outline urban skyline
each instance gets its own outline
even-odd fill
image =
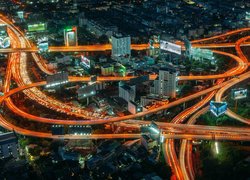
[[[10,0],[0,2],[0,53],[1,63],[0,72],[1,78],[0,115],[0,147],[1,179],[175,179],[182,180],[205,179],[250,179],[249,169],[250,113],[249,95],[250,89],[249,55],[250,23],[250,2],[242,1],[172,0],[137,1],[77,0]]]

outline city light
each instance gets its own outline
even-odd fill
[[[32,177],[52,175],[55,179],[64,179],[66,175],[76,179],[80,176],[86,179],[114,179],[118,176],[122,179],[200,179],[222,179],[248,175],[248,171],[241,167],[244,161],[231,152],[230,157],[223,157],[226,163],[235,158],[237,163],[229,169],[240,169],[240,174],[231,175],[234,171],[228,171],[229,177],[215,169],[217,173],[213,173],[213,166],[205,167],[209,161],[217,163],[211,158],[220,157],[218,164],[223,164],[221,156],[224,144],[231,147],[242,146],[248,147],[249,143],[240,143],[250,141],[248,112],[249,104],[247,100],[249,92],[248,81],[250,77],[248,50],[250,46],[250,20],[249,3],[240,1],[230,2],[195,1],[190,0],[178,1],[132,1],[112,2],[104,1],[52,0],[26,1],[13,0],[1,2],[0,24],[0,59],[2,59],[0,85],[0,115],[1,134],[0,157],[4,162],[15,160],[27,171],[18,174],[19,178],[32,175]],[[3,164],[2,176],[15,175],[13,167]],[[19,163],[20,156],[14,157],[15,153],[23,152],[25,146],[27,157],[22,153],[21,156],[30,163]],[[13,137],[2,138],[7,130]],[[137,174],[128,174],[119,172],[132,172],[136,168]],[[145,161],[149,171],[143,169]],[[32,162],[32,169],[25,167]],[[245,147],[236,150],[245,151]],[[240,123],[246,126],[236,126]],[[164,174],[162,168],[167,168]],[[79,161],[84,162],[79,166]],[[41,157],[41,161],[36,161]]]
[[[50,84],[48,84],[44,87],[48,88],[55,87],[56,86],[65,84],[69,82],[70,81],[63,81],[61,82],[54,83]]]
[[[218,143],[216,140],[215,144],[215,148],[216,154],[219,154],[219,150]]]

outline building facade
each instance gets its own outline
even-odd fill
[[[128,55],[130,56],[131,54],[131,37],[129,36],[123,36],[119,34],[117,35],[115,35],[111,36],[112,42],[112,56],[115,57],[123,56]]]
[[[131,86],[130,86],[126,84],[125,85],[119,86],[119,97],[120,97],[126,101],[128,102],[130,101],[134,101],[136,96],[136,87],[135,85]]]
[[[153,87],[150,88],[150,93],[152,94],[156,94],[160,96],[168,96],[172,98],[176,97],[176,83],[177,73],[175,69],[171,67],[167,67],[165,68],[161,68],[159,71],[159,75],[157,79],[153,81]]]

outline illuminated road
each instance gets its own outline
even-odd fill
[[[196,179],[194,178],[195,174],[193,169],[192,160],[192,142],[185,139],[186,140],[182,140],[180,151],[179,159],[180,163],[181,171],[184,175],[185,179]],[[222,96],[225,91],[235,84],[239,83],[241,81],[245,79],[234,79],[225,86],[219,90],[219,91],[216,95],[216,101],[220,102]],[[247,58],[246,58],[240,48],[241,44],[245,42],[246,40],[250,38],[250,37],[246,37],[237,41],[235,46],[236,48],[237,53],[242,60],[243,60],[246,65],[248,62]],[[201,115],[208,111],[209,107],[206,107],[201,110],[189,119],[188,124],[193,124],[195,123],[197,118]],[[250,123],[249,119],[248,121],[244,119],[241,116],[239,119],[238,115],[235,114],[230,116],[241,121],[242,122],[249,124]],[[185,160],[185,156],[186,154],[186,158]]]
[[[208,93],[217,89],[219,89],[225,85],[227,83],[223,83],[218,85],[217,85],[199,92],[177,100],[165,105],[161,106],[157,108],[142,112],[138,113],[134,115],[129,115],[121,117],[113,117],[105,119],[97,119],[85,120],[81,121],[79,120],[75,121],[71,120],[56,120],[44,118],[35,118],[35,120],[48,123],[59,124],[80,124],[84,125],[89,124],[99,124],[108,123],[138,118],[138,117],[142,117],[146,115],[155,113],[159,111],[167,109],[183,103],[192,100]],[[26,85],[10,90],[9,92],[4,94],[4,96],[0,97],[0,104],[6,98],[14,94],[30,88],[42,86],[46,85],[45,81],[41,82],[39,82]],[[30,117],[31,119],[35,116],[27,116],[28,120]],[[75,82],[78,81],[77,78],[76,80],[72,80],[71,82]]]
[[[121,117],[109,117],[104,118],[97,115],[90,114],[83,110],[68,106],[43,94],[38,88],[47,84],[44,82],[32,83],[27,72],[27,61],[26,52],[32,52],[32,56],[39,67],[45,74],[54,74],[48,71],[46,65],[42,59],[36,55],[37,50],[24,36],[22,32],[11,23],[4,19],[10,28],[9,33],[12,42],[12,48],[4,50],[11,52],[6,72],[6,78],[4,84],[4,96],[0,97],[0,104],[4,101],[10,110],[21,116],[34,121],[52,124],[100,124],[118,122],[122,125],[129,126],[128,122],[119,122],[129,119],[133,119],[158,112],[183,103],[204,95],[208,95],[198,103],[182,112],[173,119],[172,124],[158,123],[164,133],[164,137],[167,139],[164,146],[164,150],[165,156],[178,179],[194,179],[194,174],[190,157],[191,149],[186,147],[191,147],[190,139],[229,140],[250,140],[250,128],[219,127],[180,125],[184,120],[210,101],[216,92],[216,101],[220,101],[225,91],[234,85],[247,79],[250,77],[250,72],[243,73],[248,69],[249,63],[241,50],[240,46],[248,46],[250,43],[246,41],[250,36],[241,39],[234,43],[208,44],[197,44],[225,37],[250,30],[250,28],[246,28],[229,32],[225,34],[199,40],[192,41],[193,47],[208,48],[235,47],[239,57],[229,53],[213,50],[214,53],[226,56],[235,60],[239,64],[235,68],[228,70],[224,74],[201,76],[179,76],[177,80],[204,80],[225,78],[239,75],[239,77],[231,79],[223,83],[219,83],[210,88],[177,100],[166,105],[133,115]],[[71,115],[76,115],[91,120],[58,120],[34,116],[20,110],[13,104],[10,98],[11,95],[22,91],[30,98],[51,109]],[[18,133],[31,136],[49,138],[80,139],[98,139],[127,138],[132,139],[140,137],[140,134],[97,134],[86,136],[76,136],[72,135],[58,136],[54,136],[47,132],[37,132],[21,128],[11,124],[4,118],[0,117],[2,126],[10,130],[14,130]],[[102,51],[111,50],[111,44],[106,45],[92,45],[73,47],[50,47],[50,52],[54,52],[59,51],[63,52],[80,51]],[[128,81],[131,77],[98,77],[98,81]],[[175,150],[174,139],[183,139],[180,152],[180,163],[178,160]],[[232,117],[245,123],[249,124],[250,121],[235,114],[230,110],[226,113]],[[91,79],[88,77],[70,77],[69,82],[86,82]],[[11,73],[19,86],[18,88],[9,91]],[[133,50],[143,50],[148,48],[148,44],[142,44],[140,45],[130,45]],[[135,127],[138,127],[140,121],[134,120],[130,120],[130,122],[136,121]],[[155,79],[158,75],[150,76],[151,80]],[[187,124],[192,124],[196,120],[192,119]],[[186,161],[189,168],[186,170]],[[185,154],[188,156],[185,161]]]
[[[222,97],[226,90],[230,89],[233,86],[245,80],[250,78],[250,74],[248,72],[248,76],[245,76],[245,78],[236,78],[234,79],[224,87],[218,91],[218,93],[216,95],[216,100],[217,102],[221,102],[222,101]],[[248,59],[246,57],[243,53],[241,49],[240,45],[247,40],[250,39],[250,36],[245,36],[247,37],[242,38],[236,42],[236,47],[235,45],[236,51],[237,53],[242,60],[244,60],[244,62],[248,63]],[[227,115],[237,120],[242,122],[243,123],[250,124],[250,119],[245,118],[240,116],[233,112],[229,109],[226,112]]]
[[[74,46],[64,47],[66,46],[56,47],[49,47],[49,52],[90,52],[107,51],[111,51],[112,49],[112,45],[110,44],[100,44],[96,45],[88,45]],[[21,52],[29,52],[36,53],[38,52],[38,48],[34,47],[31,47],[27,48],[14,48],[2,49],[1,48],[0,53],[4,53]],[[131,47],[132,50],[141,51],[141,50],[145,50],[149,48],[149,45],[147,44],[132,44]],[[157,48],[158,46],[159,45],[154,46]]]
[[[174,173],[177,177],[177,179],[189,179],[189,177],[186,172],[187,171],[182,171],[182,170],[179,163],[175,150],[174,140],[168,139],[170,140],[166,140],[164,147],[165,145],[164,157],[168,160],[169,164],[172,169]],[[201,101],[190,108],[186,109],[175,117],[171,122],[172,123],[177,124],[184,123],[182,122],[192,114],[198,110],[212,99],[215,94],[216,91],[213,91],[209,94],[203,99]]]
[[[174,140],[168,140],[168,142],[166,142],[164,150],[165,150],[165,154],[166,154],[168,158],[167,158],[170,165],[174,171],[174,173],[177,177],[177,179],[194,179],[194,173],[190,156],[191,156],[191,149],[189,147],[188,149],[186,153],[186,146],[191,147],[190,145],[190,141],[184,140],[183,140],[181,144],[180,155],[179,154],[180,160],[180,166],[175,152]],[[248,38],[243,38],[243,40],[237,41],[236,45],[236,50],[240,57],[243,64],[242,65],[242,69],[241,73],[248,69],[248,61],[246,58],[242,57],[242,55],[244,56],[241,50],[240,49],[240,45]],[[172,121],[178,122],[179,121],[181,122],[182,120],[181,119],[182,117],[180,113],[177,117],[177,119]],[[185,154],[187,153],[187,154],[188,172],[187,171],[185,161]],[[221,92],[223,92],[228,88],[222,87],[220,91]],[[194,119],[192,119],[187,123],[193,123],[195,122]],[[182,113],[189,112],[189,109],[188,109]],[[217,93],[220,94],[224,94],[222,93]]]
[[[9,106],[8,107],[14,112],[22,116],[32,120],[39,120],[40,122],[53,123],[75,124],[84,123],[82,124],[87,124],[87,123],[91,124],[95,122],[96,121],[90,121],[92,122],[87,121],[81,122],[83,121],[70,121],[70,122],[62,120],[61,121],[59,120],[54,121],[50,119],[46,118],[38,117],[31,115],[28,114],[22,111],[15,107],[13,103],[12,104],[8,103]],[[222,54],[227,55],[233,58],[237,61],[239,65],[237,68],[233,69],[222,75],[205,76],[201,76],[197,78],[196,76],[184,77],[179,77],[180,80],[185,80],[200,79],[204,78],[209,79],[214,76],[217,78],[222,77],[226,77],[237,74],[244,70],[245,69],[240,66],[242,64],[241,59],[240,59],[237,57],[228,53],[225,53],[217,51],[217,53],[221,53]],[[98,81],[109,81],[124,80],[128,80],[132,77],[98,77]],[[88,81],[91,79],[88,77],[80,77],[82,78],[76,77],[72,77],[69,79],[73,82],[80,81]],[[53,108],[58,110],[58,106],[57,106]],[[151,76],[151,79],[153,79],[156,77]],[[104,123],[107,122],[106,120],[102,122]]]
[[[214,40],[227,37],[228,36],[238,34],[243,32],[250,31],[250,28],[242,28],[240,29],[239,29],[231,31],[218,35],[206,38],[195,40],[191,41],[192,44],[203,43],[207,41]]]
[[[53,47],[49,47],[49,52],[92,52],[111,51],[112,49],[112,45],[110,44],[100,44],[98,45],[89,45],[73,46],[67,47],[63,46]],[[235,43],[217,43],[211,44],[213,43],[209,44],[192,44],[192,47],[195,48],[231,48],[235,47]],[[0,53],[8,53],[21,52],[34,53],[38,53],[38,48],[36,47],[27,47],[23,48],[12,48],[0,49]],[[149,45],[147,44],[132,44],[131,47],[132,50],[140,51],[141,50],[145,50],[149,48]],[[242,46],[250,46],[250,42],[246,42],[242,44],[240,45]],[[156,43],[155,48],[159,48],[159,45],[157,44]]]
[[[1,122],[0,120],[0,122],[1,126],[7,129],[23,135],[38,137],[43,138],[64,139],[128,139],[135,139],[140,138],[141,134],[102,134],[82,135],[65,135],[61,136],[57,135],[53,135],[50,133],[41,132],[24,129],[11,124],[7,121],[0,115]],[[246,133],[242,134],[241,132],[237,134],[238,133],[236,133],[232,135],[227,135],[228,131],[225,131],[226,134],[221,133],[215,134],[217,133],[205,134],[186,134],[188,133],[182,134],[164,134],[165,139],[190,139],[188,140],[195,139],[203,139],[210,140],[215,138],[218,140],[228,140],[239,141],[237,140],[246,141],[250,141],[250,133]],[[232,130],[235,128],[229,128]],[[239,131],[238,129],[234,131]]]
[[[90,121],[92,122],[86,121],[84,121],[83,124],[89,124],[87,123],[93,124],[91,123],[95,124],[96,121]],[[72,82],[80,81],[79,80],[79,79],[80,78],[74,78],[73,77]],[[133,117],[125,117],[120,120],[122,120],[126,119],[135,118]],[[115,118],[112,118],[112,119],[108,120],[110,122],[110,120],[111,120],[112,123],[113,122],[112,120],[117,121],[117,119],[115,120]],[[69,122],[73,124],[74,123],[80,123],[78,120],[77,122],[71,121],[73,122]],[[101,124],[102,123],[103,123],[107,122],[107,120],[102,120]],[[80,80],[88,80],[89,79],[85,79],[81,78],[80,79]],[[38,86],[46,84],[44,83],[42,83]],[[52,121],[49,121],[51,120],[47,121],[48,122],[55,123]],[[65,124],[68,122],[63,121],[62,123],[66,123]],[[143,115],[137,116],[138,117],[142,116],[145,114],[141,114]],[[182,101],[179,103],[184,102],[186,102],[184,101],[186,100]],[[240,69],[243,70],[244,68],[242,69],[242,66]],[[99,120],[99,123],[97,119],[97,121],[99,124],[100,122]],[[148,114],[151,112],[146,113]],[[35,116],[34,120],[36,118]],[[240,61],[239,59],[238,61]],[[234,72],[236,72],[235,70]],[[156,112],[155,110],[154,112]]]
[[[23,92],[30,98],[47,107],[56,111],[62,112],[67,114],[70,115],[75,115],[82,118],[91,119],[96,117],[100,117],[102,115],[95,113],[86,111],[82,109],[64,104],[59,101],[47,96],[37,88],[33,88],[25,91]],[[13,76],[18,85],[21,86],[32,83],[29,76],[27,72],[27,58],[25,53],[19,53],[19,57],[14,59],[13,58],[14,64],[13,62],[14,68],[12,69],[13,75]],[[26,46],[26,41],[22,37],[15,29],[11,27],[11,29],[9,32],[9,36],[13,39],[19,39],[19,41],[13,41],[12,44],[16,46]],[[7,103],[8,107],[12,106],[13,108],[13,104],[8,104]]]
[[[180,150],[179,159],[181,170],[185,176],[186,177],[188,177],[185,179],[191,179],[191,180],[195,179],[195,175],[193,167],[192,158],[192,141],[184,139],[181,143]],[[188,120],[187,124],[195,124],[196,121],[198,117],[199,117],[203,114],[204,114],[209,110],[209,106],[206,107],[200,110],[196,113]]]

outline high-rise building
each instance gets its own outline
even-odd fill
[[[111,36],[112,44],[112,56],[115,57],[129,55],[130,57],[131,53],[131,37],[129,36],[123,36],[120,34],[115,35]]]
[[[77,46],[78,44],[77,31],[77,27],[75,26],[71,27],[73,28],[68,28],[64,29],[64,36],[65,46]]]
[[[172,97],[172,98],[176,96],[176,81],[177,73],[175,69],[173,67],[169,66],[168,67],[162,68],[159,70],[159,74],[157,79],[153,81],[153,87],[150,88],[150,93],[159,95],[160,96],[167,96]]]
[[[127,101],[127,102],[132,101],[134,101],[136,96],[136,87],[135,85],[131,86],[127,84],[124,85],[120,86],[119,87],[119,97],[120,97]]]
[[[18,158],[19,154],[19,147],[17,138],[13,132],[7,132],[9,133],[0,134],[0,159],[6,158],[11,156],[15,158]]]

